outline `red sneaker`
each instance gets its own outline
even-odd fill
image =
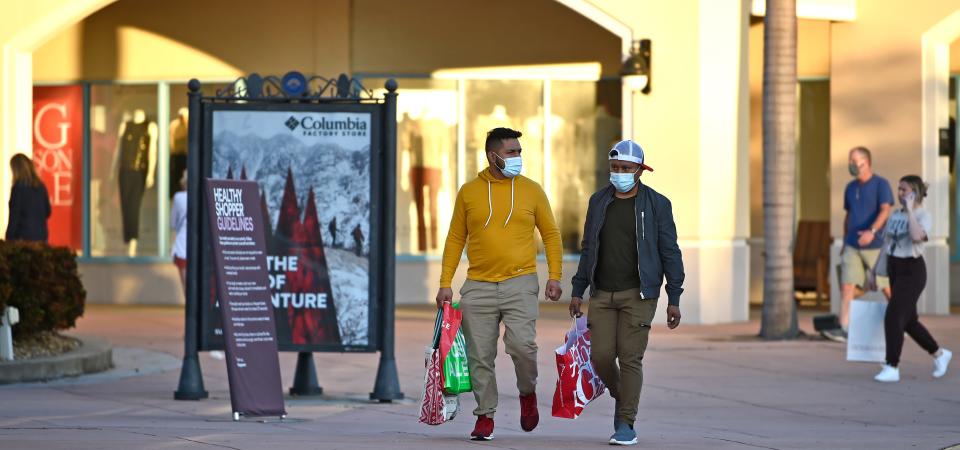
[[[532,393],[526,396],[520,395],[521,411],[520,421],[521,427],[525,432],[529,432],[535,429],[539,422],[539,416],[536,393]]]
[[[477,417],[475,428],[471,435],[472,440],[481,441],[488,441],[493,440],[494,420],[484,415],[482,415]]]

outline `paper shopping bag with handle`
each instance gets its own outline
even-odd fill
[[[876,362],[884,362],[886,358],[886,349],[884,325],[884,319],[887,306],[886,302],[862,300],[857,299],[851,302],[847,347],[847,361]]]
[[[582,414],[584,407],[593,400],[600,397],[605,392],[605,386],[593,368],[590,359],[590,332],[587,328],[587,317],[581,317],[574,320],[572,328],[567,332],[564,344],[555,350],[558,378],[552,406],[552,415],[556,417],[573,419]]]

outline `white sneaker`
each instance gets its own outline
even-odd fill
[[[946,349],[941,348],[942,351],[940,356],[934,359],[934,370],[932,374],[934,378],[939,378],[944,376],[948,369],[949,363],[952,357],[952,352]]]
[[[881,371],[873,378],[877,381],[880,382],[894,383],[900,381],[899,369],[888,365],[884,364]]]

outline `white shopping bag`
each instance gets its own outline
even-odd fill
[[[885,301],[852,300],[851,304],[847,342],[847,361],[876,362],[885,362],[885,349],[884,318],[887,305]]]

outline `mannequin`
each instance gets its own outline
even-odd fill
[[[402,138],[404,145],[404,152],[410,156],[409,180],[417,213],[417,250],[423,252],[437,248],[437,230],[438,226],[437,201],[437,195],[442,183],[442,172],[437,168],[428,166],[425,153],[424,138],[421,121],[423,120],[422,116],[414,119],[405,114],[406,124]]]
[[[158,128],[156,122],[148,121],[145,110],[138,108],[132,113],[132,119],[121,124],[118,133],[118,142],[111,171],[117,178],[123,228],[123,238],[128,247],[128,257],[136,256],[139,231],[140,208],[144,192],[153,186],[157,155],[157,142]]]
[[[567,161],[554,145],[558,142],[556,138],[566,131],[566,121],[558,115],[552,113],[549,118],[545,118],[543,106],[537,106],[536,114],[524,120],[522,130],[525,135],[521,138],[524,145],[525,166],[529,162],[528,169],[524,175],[539,183],[546,189],[552,184],[546,182],[546,176],[550,176],[544,172],[548,169],[545,158],[544,144],[550,141],[552,148],[550,157],[552,165],[554,161]],[[551,188],[546,194],[551,198],[555,198],[556,191]],[[549,135],[546,135],[545,122],[550,124]],[[560,144],[573,144],[572,140],[560,142]]]
[[[169,125],[170,158],[169,171],[171,180],[179,179],[180,176],[187,167],[188,139],[188,108],[183,107],[178,109],[178,115]],[[170,182],[170,190],[169,195],[172,197],[177,190],[175,184]]]

